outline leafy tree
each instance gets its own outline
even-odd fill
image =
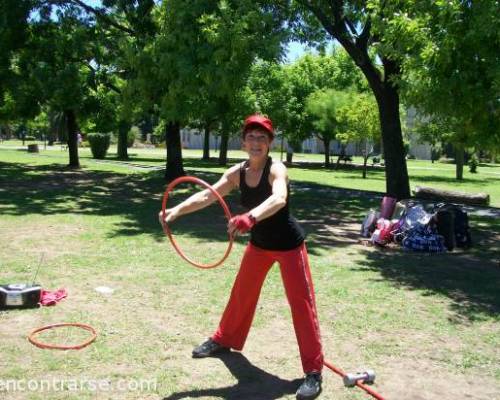
[[[415,45],[414,35],[418,34],[419,27],[411,17],[418,11],[416,1],[404,2],[380,0],[364,1],[335,0],[331,1],[319,0],[298,0],[290,2],[300,11],[299,17],[293,21],[297,30],[301,31],[305,27],[316,33],[318,22],[324,30],[341,44],[365,76],[378,104],[385,157],[387,193],[399,198],[410,197],[409,180],[405,157],[399,111],[399,81],[401,77],[402,60]]]
[[[285,137],[292,148],[310,136],[313,130],[312,119],[306,109],[306,100],[314,92],[329,89],[336,89],[341,90],[348,87],[362,85],[362,80],[359,73],[353,73],[352,62],[345,58],[345,52],[335,48],[332,55],[319,54],[321,55],[306,54],[295,62],[287,65],[259,62],[253,68],[249,83],[257,98],[257,103],[260,111],[271,116],[277,128]],[[287,161],[291,162],[293,153],[287,152]]]
[[[154,0],[139,0],[132,2],[124,0],[105,0],[100,7],[93,7],[80,0],[73,0],[79,7],[96,21],[96,33],[99,46],[91,66],[99,86],[99,95],[101,103],[100,111],[95,122],[97,126],[107,125],[107,129],[97,129],[105,132],[114,130],[118,132],[118,139],[117,154],[119,159],[128,159],[127,147],[128,134],[134,120],[139,118],[141,111],[137,103],[137,93],[131,83],[131,79],[136,73],[132,60],[153,38],[156,34],[158,29],[154,20],[155,4]]]
[[[15,79],[15,75],[12,70],[11,67],[13,53],[24,46],[28,38],[28,18],[32,5],[32,1],[28,0],[3,0],[0,4],[0,107],[4,106],[6,91],[6,86]]]
[[[380,140],[380,126],[378,110],[376,102],[371,93],[351,93],[350,100],[342,110],[343,114],[342,117],[345,121],[346,129],[338,135],[338,139],[344,142],[358,141],[362,143],[363,163],[363,169],[362,176],[366,179],[367,167],[367,160],[373,150],[373,144]]]
[[[153,71],[157,85],[163,88],[161,97],[160,108],[163,118],[174,122],[179,127],[194,121],[206,119],[206,113],[195,115],[193,111],[199,110],[201,98],[217,113],[224,112],[217,117],[220,123],[221,145],[219,159],[219,164],[225,164],[227,159],[227,145],[231,130],[232,116],[238,113],[240,93],[245,85],[250,68],[256,57],[272,58],[279,54],[284,30],[281,20],[276,18],[266,6],[267,2],[242,1],[238,2],[198,0],[194,1],[181,0],[163,2],[159,19],[161,28],[160,35],[154,45],[151,54],[154,61],[153,65],[161,65],[161,70]],[[169,146],[167,133],[167,152]],[[177,158],[182,163],[182,157]]]
[[[320,90],[312,93],[306,100],[306,111],[312,119],[312,124],[314,128],[314,133],[323,143],[325,151],[325,166],[330,167],[330,142],[335,139],[339,133],[343,132],[347,128],[343,116],[343,108],[347,107],[351,99],[347,92],[336,91],[332,89],[327,90]]]
[[[31,11],[37,13],[37,17],[28,20],[28,38],[24,46],[17,51],[11,62],[11,71],[15,85],[11,86],[7,97],[10,99],[8,107],[3,110],[23,118],[32,118],[39,113],[43,105],[54,111],[63,112],[67,127],[69,156],[69,166],[79,168],[77,136],[78,125],[77,115],[86,116],[97,106],[94,94],[95,82],[88,66],[94,55],[94,31],[87,18],[75,6],[67,5],[55,8],[56,18],[51,17],[52,5],[43,3],[37,4],[33,2]]]
[[[248,85],[255,97],[255,103],[256,111],[268,116],[272,119],[275,130],[279,133],[282,140],[286,138],[290,149],[292,145],[302,142],[303,132],[296,129],[299,117],[296,113],[296,104],[297,102],[292,93],[291,81],[287,78],[286,67],[276,62],[266,62],[259,59],[252,67],[248,82]],[[287,161],[291,163],[293,152],[287,151]],[[307,131],[307,135],[311,134]]]
[[[457,169],[456,174],[457,179],[463,179],[464,148],[472,146],[500,149],[500,54],[498,50],[500,46],[500,19],[497,1],[473,2],[467,1],[451,0],[447,1],[432,2],[426,6],[426,23],[427,29],[422,32],[424,44],[415,56],[405,61],[403,65],[408,72],[408,78],[404,87],[409,102],[413,103],[422,114],[429,116],[427,127],[431,136],[436,133],[436,128],[440,127],[448,142],[454,143]]]
[[[428,143],[431,147],[431,162],[438,160],[442,149],[442,144],[450,139],[453,135],[450,131],[450,127],[443,118],[424,116],[419,116],[414,127],[410,130],[417,135],[421,143]]]

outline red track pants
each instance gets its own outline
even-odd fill
[[[253,318],[260,293],[264,280],[273,263],[277,261],[280,265],[281,274],[289,304],[290,304],[295,332],[299,347],[303,369],[305,373],[320,372],[323,366],[323,356],[312,280],[308,260],[307,251],[304,243],[295,249],[287,251],[274,251],[261,249],[249,243],[245,251],[237,277],[233,286],[230,298],[222,317],[219,326],[212,339],[221,345],[238,350],[242,350],[248,334]]]

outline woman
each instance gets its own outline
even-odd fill
[[[297,399],[313,399],[321,393],[323,358],[313,287],[304,240],[304,232],[289,212],[289,190],[286,166],[280,162],[273,162],[268,153],[274,137],[274,132],[271,120],[261,115],[256,114],[248,117],[245,121],[242,132],[243,148],[248,154],[248,160],[229,168],[213,187],[222,196],[227,195],[231,190],[240,188],[241,196],[241,203],[249,212],[234,217],[229,221],[228,230],[232,235],[251,231],[250,241],[246,248],[230,298],[222,317],[218,328],[211,338],[194,349],[192,355],[196,358],[207,357],[232,350],[242,350],[250,328],[263,282],[273,263],[278,261],[291,311],[303,368],[306,376],[304,381],[297,391]],[[214,195],[207,189],[192,196],[175,207],[166,210],[165,220],[159,213],[161,223],[170,223],[183,214],[187,214],[207,206],[216,200]]]

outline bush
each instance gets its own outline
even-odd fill
[[[153,132],[149,134],[149,143],[148,142],[148,134],[146,134],[146,140],[145,142],[149,144],[153,143],[154,144],[160,143],[166,141],[166,133],[165,128],[166,130],[166,124],[164,120],[161,120],[154,128]]]
[[[405,155],[408,155],[410,150],[410,142],[408,140],[404,140],[403,142]]]
[[[139,128],[136,126],[132,126],[128,133],[127,134],[127,147],[130,148],[134,145],[135,140],[141,136],[141,132]]]
[[[439,160],[440,156],[441,158],[442,151],[441,147],[437,146],[433,146],[431,149],[431,161],[434,161]]]
[[[110,140],[110,144],[116,145],[118,142],[118,136],[112,133],[109,133]]]
[[[470,172],[473,173],[477,173],[477,168],[479,164],[479,160],[476,154],[473,154],[470,158],[468,163]]]
[[[89,142],[93,158],[98,159],[104,159],[109,148],[110,144],[110,134],[106,133],[89,133],[87,136],[88,142]]]

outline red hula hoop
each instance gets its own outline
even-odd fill
[[[204,181],[198,178],[190,176],[184,176],[176,179],[169,184],[166,189],[163,197],[162,206],[162,219],[165,219],[165,212],[169,194],[173,189],[177,185],[185,182],[198,184],[209,190],[216,198],[223,209],[228,221],[233,217],[226,203],[220,194],[210,185]],[[196,267],[205,269],[214,268],[218,266],[224,262],[228,256],[232,248],[233,242],[233,237],[229,233],[229,243],[224,255],[219,261],[211,264],[204,264],[198,263],[188,257],[180,248],[175,240],[171,231],[166,223],[162,224],[164,232],[168,237],[172,245],[178,254],[186,261]]]
[[[85,324],[77,323],[59,323],[41,327],[36,329],[29,334],[28,338],[29,342],[38,347],[44,349],[72,350],[78,350],[83,348],[89,345],[96,339],[97,335],[96,331],[90,326]],[[59,327],[77,327],[86,330],[90,332],[92,336],[87,340],[81,344],[69,346],[48,344],[39,341],[35,339],[35,335],[40,332]]]

